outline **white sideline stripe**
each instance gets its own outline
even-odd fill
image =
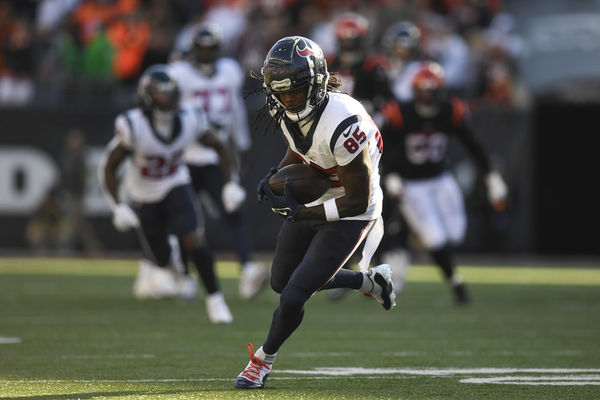
[[[461,381],[472,383],[487,382],[518,381],[543,381],[547,380],[554,381],[575,380],[576,381],[589,381],[600,380],[600,375],[583,375],[579,376],[573,375],[568,375],[566,376],[511,376],[501,377],[479,378],[469,378],[461,380]]]
[[[282,373],[304,375],[318,375],[337,376],[360,375],[387,375],[392,374],[430,376],[444,376],[470,374],[499,374],[522,373],[552,373],[556,374],[575,373],[600,373],[600,369],[547,369],[525,368],[477,368],[455,369],[415,369],[369,368],[362,368],[358,367],[354,368],[330,367],[332,368],[316,368],[312,370],[278,370],[273,372],[278,373]]]
[[[571,375],[569,376],[519,376],[499,377],[477,378],[460,379],[460,383],[486,384],[497,384],[520,385],[542,385],[561,386],[584,385],[600,385],[600,375],[593,375],[575,376]]]
[[[17,337],[0,337],[0,344],[12,344],[21,343],[21,338]]]

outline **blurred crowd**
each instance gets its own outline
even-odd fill
[[[1,0],[0,5],[0,107],[17,107],[30,105],[51,106],[80,102],[82,97],[107,96],[117,105],[131,102],[136,80],[145,68],[156,63],[165,63],[183,55],[190,46],[195,26],[204,22],[216,23],[224,32],[223,55],[238,59],[245,71],[259,71],[267,51],[278,38],[289,35],[303,35],[316,41],[323,49],[328,59],[332,59],[339,50],[340,43],[335,21],[340,15],[351,12],[364,16],[369,28],[360,32],[360,45],[364,51],[386,58],[392,75],[404,67],[394,39],[399,39],[398,31],[406,22],[418,28],[411,56],[437,60],[445,68],[448,88],[471,101],[512,108],[527,106],[527,95],[519,79],[517,60],[526,49],[518,33],[515,18],[505,11],[501,0],[160,0]]]

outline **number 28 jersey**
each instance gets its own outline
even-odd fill
[[[382,203],[382,193],[380,185],[379,163],[383,149],[383,144],[379,130],[362,105],[350,96],[340,93],[330,92],[324,100],[324,104],[315,111],[316,115],[305,137],[299,130],[297,123],[291,123],[283,118],[280,125],[291,150],[305,163],[321,170],[329,175],[332,187],[320,198],[313,202],[308,204],[309,206],[321,204],[331,198],[338,198],[344,196],[345,191],[339,180],[337,172],[338,167],[347,165],[368,146],[371,173],[369,205],[365,213],[356,216],[341,218],[345,220],[372,220],[377,218],[381,215]]]
[[[132,157],[127,165],[123,182],[123,188],[127,196],[134,201],[146,203],[161,201],[173,188],[190,182],[189,172],[183,161],[183,154],[186,147],[204,133],[208,128],[208,123],[204,115],[190,108],[180,108],[175,118],[174,127],[174,133],[170,139],[166,139],[157,132],[145,114],[138,108],[134,108],[119,115],[115,121],[116,138],[126,148],[132,152]]]

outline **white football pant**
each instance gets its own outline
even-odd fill
[[[455,244],[461,243],[464,237],[466,229],[466,216],[463,195],[453,175],[448,171],[432,179],[413,181],[404,179],[403,198],[400,208],[410,228],[419,238],[426,250],[435,250],[444,246],[448,243]]]

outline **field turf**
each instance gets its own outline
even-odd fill
[[[230,326],[215,326],[208,323],[203,298],[189,305],[175,300],[137,302],[130,293],[138,262],[130,260],[14,258],[0,258],[0,400],[11,399],[412,399],[600,399],[600,268],[563,266],[553,267],[466,266],[460,269],[470,287],[474,301],[470,307],[454,307],[449,291],[434,268],[418,264],[411,269],[405,291],[399,296],[397,308],[387,312],[373,300],[353,291],[336,303],[320,292],[308,302],[303,324],[282,347],[264,391],[235,390],[232,383],[248,362],[247,342],[262,345],[278,298],[269,288],[247,303],[237,298],[237,266],[231,263],[219,263],[221,282],[235,319]]]

